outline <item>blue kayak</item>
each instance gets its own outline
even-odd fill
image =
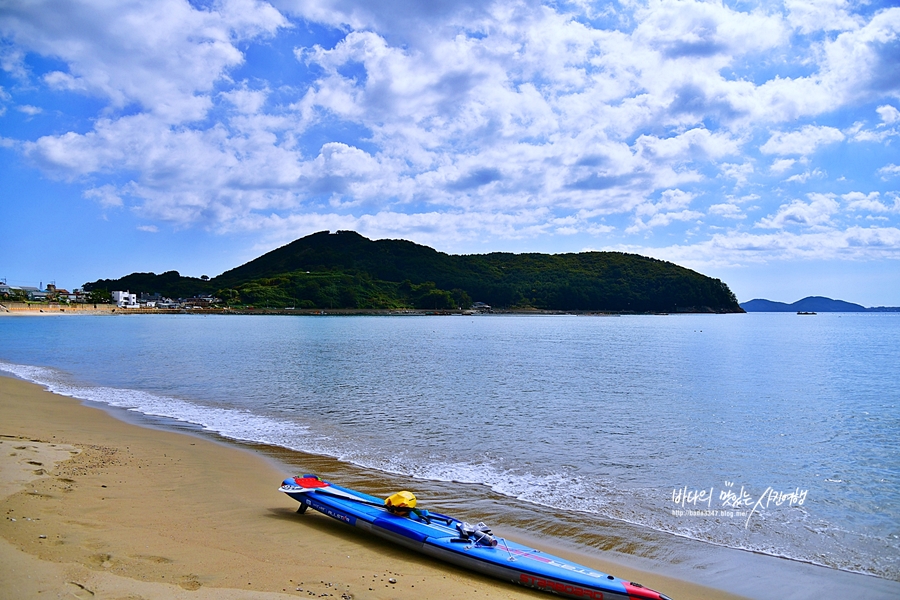
[[[298,512],[302,513],[311,508],[328,516],[371,533],[394,543],[461,567],[503,580],[570,598],[618,600],[640,599],[671,600],[666,596],[640,585],[496,536],[482,522],[475,525],[447,516],[415,508],[415,498],[410,492],[402,492],[383,499],[338,486],[312,475],[285,479],[279,490],[301,503]]]

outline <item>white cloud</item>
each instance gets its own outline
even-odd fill
[[[238,112],[249,115],[254,115],[260,112],[265,104],[269,91],[264,89],[260,90],[247,89],[246,84],[241,88],[221,93],[235,108]]]
[[[830,113],[852,103],[881,98],[886,94],[896,94],[900,89],[900,78],[897,74],[895,48],[900,38],[900,8],[889,8],[877,12],[865,26],[848,30],[811,48],[810,65],[814,66],[814,73],[797,77],[774,77],[757,86],[745,87],[733,102],[736,107],[744,106],[756,118],[762,118],[772,122],[787,121]]]
[[[719,267],[729,267],[754,264],[769,264],[776,268],[777,263],[786,261],[809,260],[900,260],[900,229],[893,227],[861,227],[855,226],[844,229],[828,229],[817,231],[795,232],[782,230],[764,234],[745,232],[718,233],[705,240],[689,245],[681,244],[664,247],[651,247],[631,245],[610,246],[606,249],[643,254],[701,270]]]
[[[731,203],[722,203],[720,204],[715,204],[710,206],[708,210],[709,214],[719,216],[730,219],[745,219],[747,216],[739,206]]]
[[[884,126],[900,122],[900,110],[891,105],[884,105],[878,107],[876,110],[883,122],[878,126]]]
[[[798,161],[795,159],[776,159],[770,167],[770,172],[777,174],[780,174],[789,169]]]
[[[660,51],[669,58],[695,57],[719,57],[726,65],[733,56],[772,48],[782,43],[786,33],[779,18],[761,12],[743,13],[735,11],[723,4],[691,1],[662,0],[648,3],[647,8],[637,11],[636,16],[639,24],[635,32],[635,38]]]
[[[149,233],[157,233],[159,230],[157,226],[153,225],[144,225],[136,227],[140,231],[141,231]]]
[[[851,4],[846,0],[785,0],[785,6],[788,10],[788,21],[803,34],[807,34],[819,31],[840,31],[857,29],[861,23],[861,19],[850,14]]]
[[[662,192],[657,202],[646,202],[639,205],[635,208],[635,216],[633,224],[626,229],[626,233],[634,233],[659,227],[664,227],[676,221],[689,221],[701,218],[704,214],[691,210],[687,210],[696,195],[677,189],[670,189]],[[647,220],[642,219],[649,216]]]
[[[811,179],[819,179],[824,177],[825,173],[819,169],[815,169],[811,171],[809,170],[794,175],[786,179],[785,182],[791,182],[804,184]]]
[[[894,128],[889,128],[882,126],[885,124],[879,124],[877,128],[873,129],[867,129],[861,126],[854,126],[850,131],[850,136],[853,141],[862,143],[866,142],[878,144],[884,144],[888,142],[890,138],[900,135],[900,129]]]
[[[86,198],[96,200],[102,207],[107,208],[121,207],[124,203],[116,187],[112,185],[105,185],[98,188],[92,188],[87,190],[82,194]]]
[[[840,206],[832,194],[809,193],[810,202],[804,202],[800,200],[795,200],[788,204],[780,206],[776,214],[767,216],[756,223],[756,227],[771,229],[781,229],[792,226],[812,227],[830,225],[832,216],[839,210]]]
[[[201,119],[211,105],[208,94],[225,70],[241,63],[244,57],[234,43],[260,35],[269,34],[286,25],[284,18],[268,4],[254,0],[223,0],[207,10],[197,10],[184,0],[130,1],[112,3],[100,0],[82,2],[36,0],[29,2],[8,4],[0,14],[0,32],[14,40],[21,48],[65,61],[68,71],[54,71],[44,75],[44,82],[52,88],[103,95],[115,108],[123,108],[133,102],[173,123]]]
[[[896,46],[900,38],[900,7],[878,11],[864,27],[840,34],[831,42],[827,42],[824,47],[826,71],[822,75],[822,90],[832,88],[842,101],[900,91],[900,80],[897,76]]]
[[[809,125],[791,132],[777,132],[772,135],[767,142],[760,147],[760,151],[766,154],[791,155],[799,155],[803,156],[811,154],[820,146],[838,142],[844,140],[844,134],[834,127]]]
[[[878,174],[881,175],[882,179],[887,180],[888,178],[895,177],[900,175],[900,166],[892,163],[878,169]]]
[[[889,206],[880,200],[880,192],[872,192],[868,194],[864,194],[860,192],[850,192],[841,196],[847,203],[847,209],[855,211],[865,211],[877,213],[900,212],[900,199],[895,197],[893,206]]]
[[[719,167],[724,176],[731,178],[735,180],[736,185],[741,185],[746,184],[749,178],[755,171],[753,163],[749,162],[739,164],[723,163]]]

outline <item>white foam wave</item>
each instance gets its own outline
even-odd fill
[[[45,387],[56,394],[124,409],[155,417],[163,417],[198,426],[202,429],[236,440],[283,446],[289,441],[309,435],[309,427],[280,421],[241,409],[206,406],[176,398],[136,390],[99,386],[78,385],[67,381],[62,373],[50,368],[14,364],[0,361],[0,369],[18,377]]]

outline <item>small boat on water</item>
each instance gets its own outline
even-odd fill
[[[600,600],[671,600],[666,596],[643,586],[496,536],[483,522],[473,525],[448,516],[416,508],[416,498],[411,492],[402,491],[383,499],[332,484],[314,475],[305,475],[285,479],[279,490],[300,503],[299,514],[310,508],[349,525],[362,529],[396,544],[424,554],[486,575],[568,598]]]
[[[797,315],[817,315],[817,313],[816,312],[806,311],[799,311],[798,310]]]

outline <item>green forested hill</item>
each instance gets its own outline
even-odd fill
[[[85,288],[125,289],[175,296],[212,293],[232,304],[255,304],[275,307],[294,306],[301,308],[390,308],[411,307],[429,309],[465,307],[472,301],[481,301],[498,308],[523,308],[634,312],[704,311],[742,312],[727,284],[674,264],[636,255],[612,252],[590,252],[554,255],[497,253],[478,255],[450,255],[404,240],[372,241],[354,232],[344,231],[335,233],[323,232],[304,237],[207,281],[179,276],[174,272],[158,275],[134,273],[119,280],[103,280],[86,284]]]
[[[108,291],[120,290],[135,293],[159,293],[170,298],[186,298],[215,291],[215,285],[208,280],[197,278],[181,276],[177,271],[169,271],[159,275],[152,273],[133,273],[118,279],[102,279],[84,284],[84,290],[89,291],[102,289]]]

